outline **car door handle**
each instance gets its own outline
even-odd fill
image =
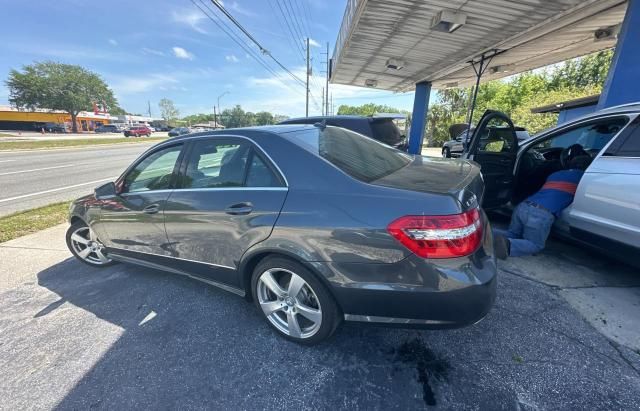
[[[157,204],[151,204],[143,209],[142,211],[147,214],[154,214],[158,212],[159,210],[159,205]]]
[[[230,206],[225,209],[225,213],[232,215],[244,215],[248,214],[252,212],[253,208],[252,204],[248,202],[241,202],[243,203],[238,203]]]

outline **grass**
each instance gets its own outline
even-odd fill
[[[13,137],[13,134],[1,133],[0,132],[0,137]]]
[[[153,137],[145,138],[125,138],[103,139],[94,139],[88,138],[63,140],[65,139],[30,141],[0,141],[0,150],[38,149],[75,147],[100,145],[109,144],[132,143],[165,141],[166,137]]]
[[[7,241],[48,228],[67,221],[70,202],[62,202],[16,213],[2,217],[0,217],[0,243]]]

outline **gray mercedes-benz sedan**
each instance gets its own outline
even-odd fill
[[[94,194],[75,200],[70,211],[70,226],[66,238],[70,250],[79,260],[96,268],[123,261],[186,275],[253,300],[269,324],[281,335],[296,342],[314,344],[331,336],[343,320],[421,328],[448,328],[472,324],[483,318],[491,308],[496,294],[496,265],[489,222],[480,207],[484,186],[479,167],[472,162],[409,155],[349,130],[317,124],[232,129],[181,136],[161,142],[141,155],[116,181],[97,188]]]

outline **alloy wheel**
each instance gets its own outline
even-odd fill
[[[95,234],[96,233],[87,226],[77,228],[71,235],[70,242],[76,255],[85,261],[93,265],[105,265],[111,263],[112,260],[105,255],[104,250],[104,246],[98,239]]]
[[[289,270],[282,268],[271,268],[262,273],[259,278],[256,287],[258,302],[265,315],[272,325],[285,334],[295,338],[304,339],[312,337],[320,329],[322,321],[322,312],[318,297],[309,284],[300,276]]]

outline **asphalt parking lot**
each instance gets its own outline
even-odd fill
[[[543,254],[502,264],[496,305],[484,321],[460,330],[422,331],[344,325],[330,342],[314,347],[302,347],[277,337],[260,317],[254,306],[227,292],[182,277],[122,264],[99,270],[72,260],[62,241],[63,225],[0,245],[0,383],[0,409],[193,409],[214,408],[237,409],[458,409],[525,410],[548,409],[640,409],[640,349],[640,341],[622,328],[640,329],[637,315],[619,318],[604,310],[593,319],[566,295],[611,290],[630,291],[636,315],[639,309],[640,275],[631,268],[590,256],[588,252],[554,241]],[[605,338],[603,327],[614,324]],[[584,303],[587,297],[574,300]]]

